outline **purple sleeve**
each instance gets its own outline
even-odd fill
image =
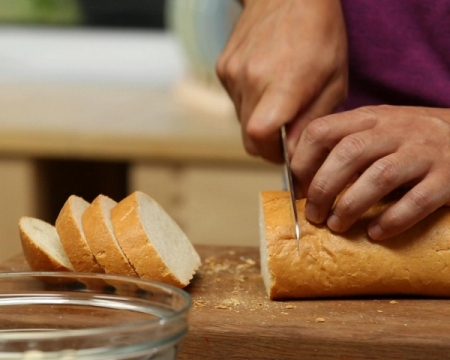
[[[441,107],[450,107],[450,0],[342,0],[349,41],[349,74],[350,80],[349,97],[343,109],[350,109],[365,105],[376,104],[384,104]]]

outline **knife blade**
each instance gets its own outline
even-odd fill
[[[286,182],[288,190],[290,193],[291,202],[292,210],[294,221],[294,227],[297,244],[297,249],[299,253],[299,245],[300,241],[301,231],[298,219],[298,215],[296,205],[296,200],[294,190],[292,171],[291,171],[289,154],[288,152],[286,140],[286,129],[284,125],[281,128],[281,140],[282,144],[284,161],[285,175]]]

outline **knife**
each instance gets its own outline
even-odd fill
[[[295,193],[294,194],[293,178],[290,165],[290,160],[286,140],[286,129],[284,124],[281,128],[281,139],[283,151],[285,173],[285,177],[287,185],[288,190],[290,193],[291,203],[293,214],[294,219],[295,233],[297,244],[297,249],[299,253],[299,245],[300,241],[301,231],[298,219],[298,215],[297,211]]]

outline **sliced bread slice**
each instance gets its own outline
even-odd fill
[[[21,217],[19,221],[19,232],[24,255],[32,271],[75,271],[61,243],[56,230],[54,226],[42,220],[30,217]]]
[[[87,272],[104,273],[105,271],[96,260],[88,243],[85,236],[82,223],[82,218],[83,214],[90,204],[82,198],[72,194],[65,203],[58,216],[55,225],[56,229],[61,241],[62,245],[65,250],[70,261],[77,272]]]
[[[200,258],[190,241],[182,230],[157,202],[144,193],[138,191],[133,193],[118,203],[111,211],[111,219],[116,237],[124,253],[139,276],[143,278],[164,282],[179,287],[187,286],[200,264]]]
[[[104,269],[106,273],[119,275],[138,276],[123,253],[115,235],[111,220],[111,209],[118,203],[105,195],[99,194],[84,212],[82,218],[83,227],[86,239],[97,261]]]

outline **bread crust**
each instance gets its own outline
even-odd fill
[[[90,205],[85,200],[72,194],[67,200],[61,210],[56,220],[55,225],[57,231],[64,249],[65,250],[70,261],[77,272],[105,273],[104,269],[99,264],[96,260],[85,238],[83,229],[78,224],[74,214],[73,204],[75,201],[84,202],[86,208]]]
[[[111,211],[111,217],[116,237],[125,255],[128,259],[139,276],[146,279],[164,282],[179,287],[183,287],[188,284],[183,283],[174,275],[160,256],[152,244],[147,235],[140,218],[138,209],[139,205],[137,194],[139,192],[135,192],[130,195],[118,203]]]
[[[58,261],[39,246],[37,245],[29,235],[22,227],[21,225],[23,221],[43,221],[38,219],[34,219],[27,217],[22,217],[19,221],[19,233],[21,241],[23,252],[27,262],[29,265],[31,270],[36,271],[74,271],[74,269],[71,265],[62,263]],[[49,227],[53,225],[47,224]]]
[[[332,233],[327,226],[317,226],[308,222],[304,217],[305,200],[297,201],[297,207],[302,234],[300,242],[300,254],[297,249],[291,212],[289,193],[282,191],[261,192],[262,221],[261,254],[267,253],[267,265],[271,280],[266,286],[270,299],[336,297],[362,295],[385,295],[400,294],[430,296],[450,296],[450,211],[447,207],[439,209],[405,232],[391,239],[381,242],[371,241],[366,232],[367,224],[387,207],[396,197],[382,201],[368,211],[350,230],[343,234]]]
[[[107,202],[107,205],[111,208],[117,204],[115,201],[104,195],[98,195],[83,214],[82,219],[86,239],[97,261],[104,269],[106,273],[111,274],[133,276],[138,277],[137,273],[130,264],[115,238],[115,235],[110,232],[106,222],[105,216],[110,216],[110,214],[105,214],[102,208],[102,202]]]

